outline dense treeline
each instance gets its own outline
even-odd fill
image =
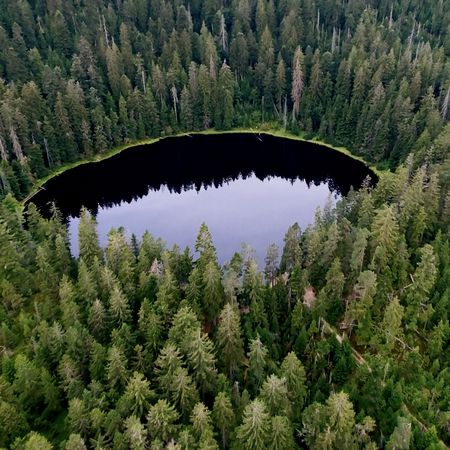
[[[223,448],[251,450],[330,449],[446,449],[450,444],[450,122],[450,3],[443,0],[362,1],[294,0],[173,1],[157,0],[16,0],[0,0],[0,349],[0,448],[35,450],[132,449],[210,450]],[[295,223],[286,233],[283,250],[270,245],[262,272],[248,247],[220,267],[207,225],[202,225],[194,252],[169,247],[149,233],[128,239],[125,229],[111,229],[105,249],[99,246],[95,220],[87,210],[82,211],[79,228],[80,257],[71,256],[68,233],[56,208],[51,219],[43,219],[32,204],[25,209],[15,198],[25,197],[34,181],[65,163],[88,157],[129,141],[187,130],[240,127],[281,128],[347,146],[370,161],[398,169],[382,174],[375,189],[365,185],[330,208],[317,212],[314,224],[302,231]]]
[[[409,449],[444,449],[450,442],[450,325],[450,248],[448,233],[450,211],[439,211],[440,194],[436,176],[423,169],[413,172],[411,164],[381,178],[375,189],[363,188],[340,201],[335,210],[318,211],[313,225],[302,231],[294,224],[288,231],[280,258],[276,246],[269,247],[263,272],[259,272],[250,248],[238,253],[222,268],[218,264],[212,238],[205,224],[200,228],[194,256],[176,247],[170,249],[146,232],[141,239],[127,239],[123,229],[111,229],[105,250],[99,246],[95,220],[83,210],[79,227],[80,258],[70,257],[67,230],[55,213],[51,220],[42,219],[32,204],[26,214],[10,195],[2,204],[0,227],[1,358],[0,381],[0,446],[17,449],[84,448],[145,449],[293,449],[306,446],[315,449]]]
[[[61,164],[90,156],[131,140],[188,130],[269,124],[322,137],[333,143],[345,145],[373,162],[387,161],[394,167],[413,149],[418,163],[448,161],[450,89],[450,7],[447,1],[364,1],[290,0],[176,1],[150,0],[85,1],[0,0],[0,196],[10,192],[17,196],[25,196],[35,178],[43,176]]]

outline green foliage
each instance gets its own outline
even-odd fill
[[[237,437],[240,447],[247,450],[262,450],[268,447],[270,439],[270,417],[265,404],[260,400],[256,399],[244,408],[242,424],[237,428]]]
[[[174,407],[169,404],[165,399],[159,399],[155,405],[150,406],[147,417],[148,423],[148,431],[152,439],[156,440],[159,439],[164,442],[168,442],[170,438],[174,436],[176,428],[175,423],[177,422],[179,415]]]
[[[264,278],[247,249],[221,272],[208,228],[202,225],[197,242],[198,258],[187,266],[177,250],[168,251],[146,232],[140,245],[132,246],[121,229],[111,231],[104,261],[99,247],[95,223],[85,211],[81,229],[85,230],[86,251],[77,259],[65,255],[58,269],[46,263],[63,235],[57,219],[45,220],[32,210],[31,231],[24,230],[22,212],[10,198],[2,225],[6,252],[1,255],[7,267],[2,276],[2,325],[0,337],[3,350],[0,382],[2,445],[58,445],[63,442],[66,448],[84,448],[93,443],[121,448],[173,447],[224,448],[294,448],[298,446],[347,448],[372,447],[383,434],[391,447],[446,443],[448,374],[441,369],[449,363],[448,288],[448,238],[439,228],[438,213],[425,222],[425,232],[410,240],[404,193],[414,188],[416,198],[426,198],[434,184],[417,183],[417,174],[406,178],[404,167],[395,174],[407,184],[401,190],[388,174],[376,188],[352,193],[352,202],[317,213],[315,224],[302,233],[296,225],[288,231],[282,261],[269,257]],[[152,280],[147,299],[135,285],[142,279]],[[56,431],[51,418],[56,415],[65,419]],[[17,242],[15,256],[8,251],[10,242]],[[46,429],[46,442],[36,433]],[[422,437],[423,426],[430,430]]]
[[[227,445],[228,439],[228,435],[230,431],[235,423],[235,415],[231,401],[229,397],[225,392],[219,392],[215,398],[213,409],[213,415],[215,424],[218,430],[220,431],[222,440],[222,446],[224,449]]]
[[[351,148],[373,162],[387,161],[394,168],[414,150],[416,167],[423,163],[441,163],[448,160],[448,147],[450,99],[447,65],[449,8],[446,2],[425,5],[418,13],[416,3],[390,5],[387,1],[369,5],[359,0],[351,7],[322,0],[299,7],[294,2],[279,4],[257,2],[251,6],[236,3],[223,10],[213,2],[194,4],[148,5],[139,0],[122,3],[107,2],[96,6],[74,2],[42,9],[40,4],[24,0],[16,10],[6,4],[0,16],[0,66],[2,111],[0,115],[0,198],[8,194],[25,197],[34,182],[65,163],[103,153],[109,148],[149,136],[214,127],[221,129],[265,123],[275,123],[296,133],[300,130]]]
[[[449,2],[409,1],[350,2],[308,1],[231,2],[223,7],[211,1],[185,3],[130,0],[119,2],[46,2],[24,0],[0,3],[0,403],[0,447],[16,449],[216,449],[220,447],[241,449],[352,448],[447,448],[450,444],[449,355],[450,333],[450,185]],[[280,260],[276,246],[269,247],[264,275],[247,251],[236,255],[228,266],[220,267],[209,229],[202,223],[196,242],[195,257],[170,249],[146,231],[141,240],[129,240],[122,228],[111,230],[104,250],[100,245],[94,216],[83,208],[78,229],[79,257],[70,256],[68,234],[56,211],[48,221],[30,203],[25,210],[13,198],[25,198],[34,182],[68,163],[92,157],[137,139],[211,128],[270,126],[344,145],[370,162],[398,170],[382,174],[376,188],[364,187],[316,215],[315,223],[302,231],[296,223],[287,231]]]
[[[244,358],[243,340],[241,336],[240,319],[239,311],[236,306],[229,303],[227,303],[220,314],[217,335],[218,356],[224,367],[228,372],[231,379],[233,378],[235,373],[239,368],[243,362]]]

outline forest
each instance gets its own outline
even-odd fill
[[[412,0],[392,1],[346,0],[341,3],[328,0],[196,0],[192,2],[157,0],[46,0],[0,0],[0,197],[10,192],[17,197],[26,197],[34,181],[66,163],[89,157],[133,140],[207,128],[226,129],[238,127],[282,128],[347,147],[370,162],[393,169],[413,151],[416,165],[448,162],[450,103],[450,3],[444,0]]]
[[[17,450],[84,449],[180,450],[401,449],[442,450],[450,447],[450,2],[443,0],[340,0],[115,0],[0,0],[0,448]],[[47,219],[26,198],[39,180],[73,162],[85,160],[138,140],[210,128],[218,130],[240,129],[279,130],[345,147],[381,170],[378,184],[357,186],[334,206],[318,210],[313,224],[302,230],[296,223],[286,231],[283,248],[269,246],[263,267],[259,267],[251,248],[237,249],[231,261],[220,265],[207,223],[200,227],[194,250],[169,247],[150,231],[130,238],[123,227],[110,230],[106,246],[100,246],[95,216],[83,208],[78,230],[79,256],[71,255],[69,234],[57,207]]]

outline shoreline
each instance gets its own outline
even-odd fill
[[[97,163],[103,161],[119,154],[128,149],[145,145],[150,145],[169,138],[184,137],[192,135],[209,135],[232,134],[248,134],[265,135],[320,145],[341,153],[353,159],[361,162],[379,177],[382,171],[366,161],[361,157],[354,154],[347,148],[343,147],[337,147],[318,139],[307,139],[300,135],[296,135],[279,129],[270,129],[266,130],[249,128],[234,128],[230,130],[221,130],[211,129],[188,132],[184,132],[153,138],[149,138],[120,145],[102,154],[97,154],[90,158],[86,158],[75,162],[64,164],[48,175],[40,179],[35,182],[30,193],[20,202],[24,205],[30,201],[44,186],[50,180],[61,175],[65,172],[81,165]]]

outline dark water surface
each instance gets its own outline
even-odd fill
[[[334,202],[349,191],[350,187],[358,188],[368,174],[373,180],[377,177],[362,163],[326,147],[267,135],[239,134],[218,135],[194,135],[187,137],[168,138],[154,144],[132,148],[101,162],[79,166],[49,181],[32,200],[45,212],[50,202],[54,202],[68,222],[73,253],[78,254],[77,227],[80,208],[84,205],[96,215],[101,242],[105,245],[109,228],[123,226],[129,234],[134,233],[139,237],[147,229],[156,237],[160,237],[170,246],[174,244],[193,247],[198,230],[202,222],[206,222],[212,233],[221,263],[228,260],[245,242],[254,248],[259,261],[263,260],[267,247],[273,242],[282,247],[284,234],[295,221],[303,228],[313,221],[316,208],[324,206],[330,198]]]

